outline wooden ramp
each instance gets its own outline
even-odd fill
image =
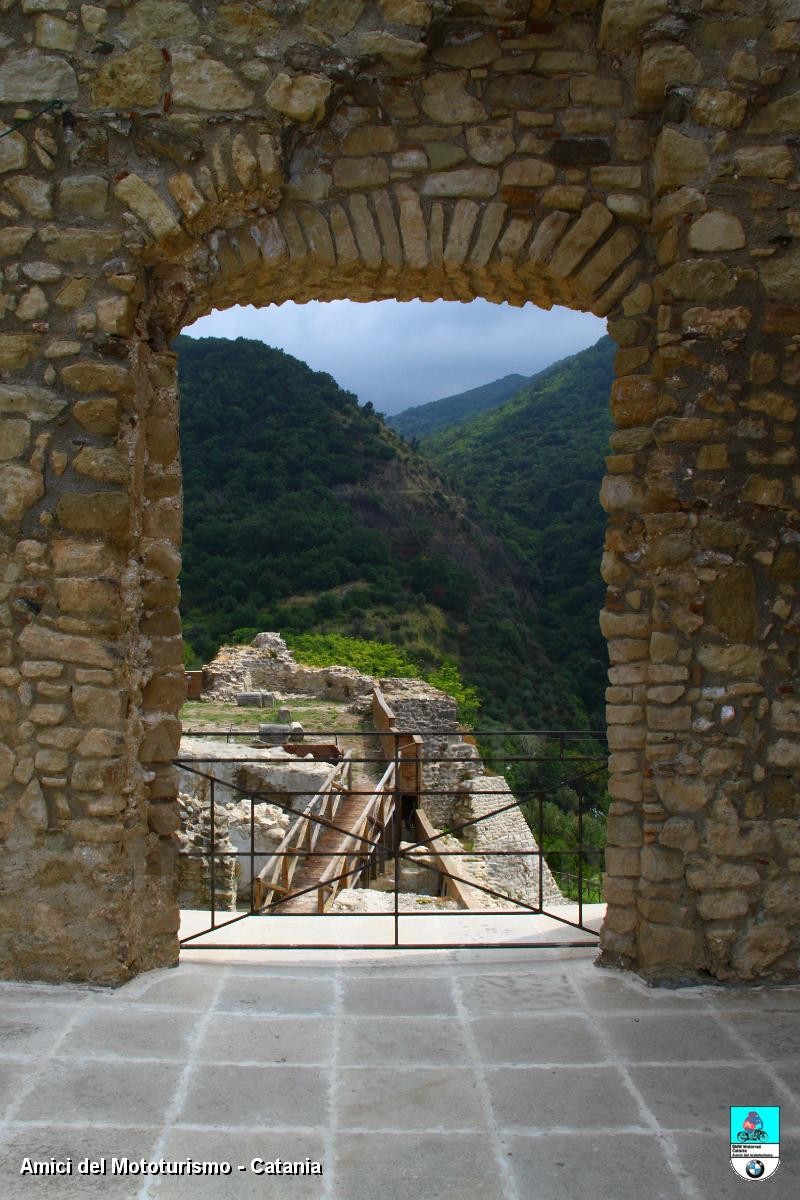
[[[326,828],[320,833],[314,854],[303,859],[294,874],[291,895],[274,907],[277,914],[322,913],[341,888],[355,887],[364,873],[375,860],[375,854],[360,835],[364,835],[371,840],[383,842],[391,833],[391,821],[394,811],[393,803],[384,807],[380,820],[373,819],[374,794],[350,794],[341,799],[335,818],[337,830]],[[346,878],[336,878],[347,872]]]
[[[257,910],[281,914],[324,913],[342,887],[355,887],[364,874],[375,870],[379,858],[392,838],[395,812],[395,769],[392,763],[377,784],[363,783],[355,789],[348,771],[346,786],[321,792],[295,822],[277,852],[260,872],[255,906]]]

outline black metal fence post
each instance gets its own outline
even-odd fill
[[[210,839],[210,874],[211,910],[211,926],[213,930],[216,926],[216,848],[215,825],[216,816],[215,807],[215,781],[212,777],[210,785],[210,820],[211,824]]]
[[[399,946],[399,898],[400,876],[400,847],[402,831],[402,800],[400,770],[400,757],[399,734],[395,731],[393,735],[394,751],[394,821],[393,826],[394,878],[394,947]]]

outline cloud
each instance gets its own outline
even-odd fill
[[[370,400],[380,412],[391,413],[485,384],[510,373],[533,374],[559,359],[595,343],[605,332],[605,323],[593,316],[559,308],[546,312],[529,303],[520,309],[479,300],[466,304],[442,301],[382,301],[365,304],[345,301],[292,303],[262,308],[237,307],[205,316],[183,331],[191,336],[244,337],[255,338],[282,349],[309,364],[313,369],[330,373],[344,389],[354,392],[362,403]]]

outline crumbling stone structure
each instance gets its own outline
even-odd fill
[[[800,7],[796,0],[290,0],[219,3],[196,0],[0,0],[0,309],[0,507],[3,547],[0,974],[113,981],[177,959],[177,915],[172,883],[179,707],[184,691],[177,607],[181,513],[176,374],[169,339],[211,306],[316,299],[442,298],[566,304],[608,317],[619,351],[611,404],[617,425],[601,499],[609,513],[603,622],[610,648],[611,813],[604,957],[652,973],[774,980],[797,975],[800,833],[795,795],[800,761],[800,703],[796,697],[800,486],[796,455],[800,267],[798,181]]]

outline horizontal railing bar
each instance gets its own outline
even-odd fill
[[[452,918],[495,917],[502,918],[543,917],[564,923],[571,924],[568,920],[553,913],[547,908],[537,908],[530,912],[517,910],[487,909],[466,910],[462,908],[448,907],[437,908],[432,905],[399,911],[401,917],[430,916]],[[323,914],[304,912],[293,912],[277,914],[259,910],[236,910],[237,915],[223,924],[233,924],[247,917],[261,918],[278,915],[282,918],[306,918]],[[394,916],[390,910],[382,909],[371,911],[345,911],[329,914],[337,918],[347,918],[371,916],[385,917]],[[580,903],[576,900],[567,902],[570,907],[578,908]],[[192,938],[203,935],[193,933]],[[206,908],[194,911],[206,912]],[[595,932],[587,927],[588,932]]]
[[[446,730],[431,728],[398,728],[390,734],[374,730],[341,729],[325,731],[311,730],[304,730],[304,737],[313,737],[316,741],[309,741],[309,745],[318,744],[317,739],[325,737],[350,737],[377,738],[389,736],[425,736],[458,737],[460,731]],[[607,730],[570,730],[481,729],[463,731],[464,735],[472,738],[506,736],[539,736],[553,738],[572,737],[598,738],[603,740],[607,739]],[[223,733],[227,736],[258,736],[258,727],[249,729],[235,730],[212,729],[208,730],[182,730],[182,736],[207,736]],[[286,744],[303,744],[294,742],[287,736]]]
[[[412,848],[405,850],[398,850],[398,854],[406,860],[416,865],[428,865],[423,861],[426,855],[441,857],[493,858],[498,857],[533,857],[561,855],[596,854],[605,854],[603,847],[586,847],[582,849],[549,850],[505,849],[457,850],[439,850],[425,845],[417,855]],[[291,857],[298,853],[305,857],[335,857],[343,852],[339,850],[305,850],[301,847],[282,851],[256,847],[252,853],[259,857]],[[177,857],[194,857],[214,859],[221,859],[237,857],[250,857],[251,851],[234,850],[219,850],[212,853],[199,850],[177,852]],[[394,858],[394,852],[387,857]]]
[[[229,951],[233,950],[318,951],[327,952],[334,951],[411,950],[455,950],[514,949],[525,950],[583,948],[596,948],[596,941],[573,941],[521,942],[478,942],[464,943],[444,942],[439,943],[391,942],[361,943],[356,946],[351,943],[322,944],[316,943],[221,943],[192,945],[180,944],[187,950]],[[385,917],[394,922],[394,913],[375,914],[333,914],[339,916]],[[399,915],[401,920],[413,914],[401,911]]]
[[[177,758],[173,760],[174,764],[190,771],[194,763],[208,763],[216,765],[253,765],[267,767],[282,767],[295,764],[308,765],[310,760],[306,758],[274,759],[255,758],[251,756],[242,757],[193,756],[189,758]],[[544,755],[498,755],[501,763],[520,763],[539,762],[553,765],[563,763],[589,762],[606,763],[608,755],[598,755],[581,754],[562,759]],[[401,765],[411,765],[418,761],[425,765],[444,763],[453,764],[466,764],[475,760],[461,756],[450,757],[442,755],[423,755],[418,758],[400,758]],[[371,756],[369,757],[353,757],[349,760],[355,764],[384,764],[386,760],[385,756]],[[327,758],[312,760],[317,763],[330,762]]]

